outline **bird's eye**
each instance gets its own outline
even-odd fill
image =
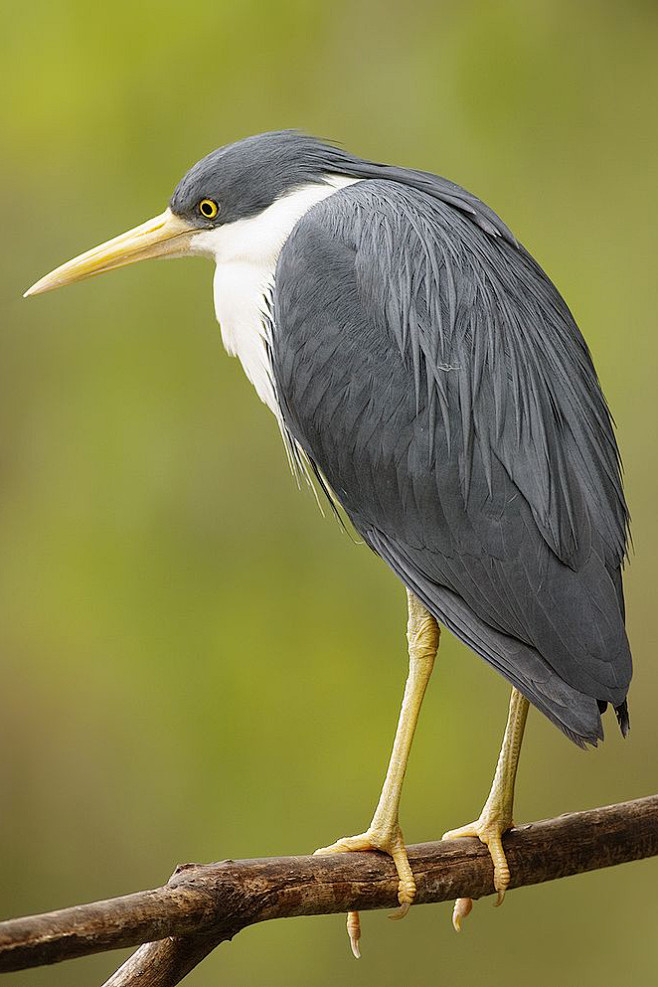
[[[213,200],[205,198],[200,201],[198,207],[199,212],[207,219],[214,219],[217,215],[219,211],[219,205]]]

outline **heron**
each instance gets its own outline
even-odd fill
[[[502,836],[512,826],[515,778],[530,703],[578,746],[595,745],[603,738],[602,714],[612,705],[624,737],[629,727],[627,696],[633,667],[625,627],[622,575],[630,526],[613,423],[587,346],[562,295],[493,209],[464,188],[432,173],[370,161],[295,130],[255,135],[218,148],[197,162],[179,182],[164,213],[56,268],[25,292],[31,296],[148,258],[198,255],[215,260],[214,305],[225,349],[240,360],[259,397],[276,417],[293,470],[310,480],[405,585],[407,598],[408,675],[385,782],[370,825],[359,835],[342,838],[317,853],[377,850],[391,856],[397,870],[399,907],[393,918],[405,915],[417,889],[399,822],[401,791],[416,725],[444,626],[498,671],[512,687],[507,723],[491,789],[477,820],[444,834],[444,838],[476,837],[489,849],[498,904],[511,882]],[[453,918],[456,929],[471,906],[468,899],[457,901]],[[347,918],[354,950],[358,955],[358,914]]]

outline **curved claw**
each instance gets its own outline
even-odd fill
[[[350,911],[347,915],[347,931],[352,952],[355,958],[359,959],[361,956],[359,944],[361,934],[360,923],[360,916],[358,911]]]
[[[398,908],[388,916],[389,919],[397,921],[403,919],[407,915],[409,911],[411,906],[411,902],[406,902],[400,904]],[[400,896],[400,892],[398,892],[398,899]]]
[[[452,924],[456,932],[461,932],[463,919],[467,917],[472,909],[473,905],[473,899],[469,898],[458,898],[455,902],[452,915]]]

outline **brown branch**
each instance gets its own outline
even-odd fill
[[[107,982],[105,987],[173,987],[216,946],[249,925],[268,919],[393,907],[396,903],[397,878],[391,861],[378,853],[356,853],[333,856],[257,859],[178,867],[165,887],[49,913],[0,923],[0,972],[15,971],[145,942]],[[511,831],[504,840],[512,875],[512,889],[651,856],[658,855],[658,795],[534,823]],[[417,903],[433,903],[461,897],[477,898],[493,893],[491,864],[486,848],[472,839],[409,846],[409,856],[418,885]]]

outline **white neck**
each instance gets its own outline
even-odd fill
[[[275,393],[267,347],[268,329],[264,317],[264,297],[273,284],[276,264],[281,250],[296,223],[316,203],[359,180],[338,175],[327,176],[325,184],[308,184],[282,196],[259,214],[195,235],[192,240],[192,251],[215,258],[214,297],[216,315],[220,325],[223,343],[228,353],[239,357],[245,372],[261,399],[280,420],[281,416]]]

